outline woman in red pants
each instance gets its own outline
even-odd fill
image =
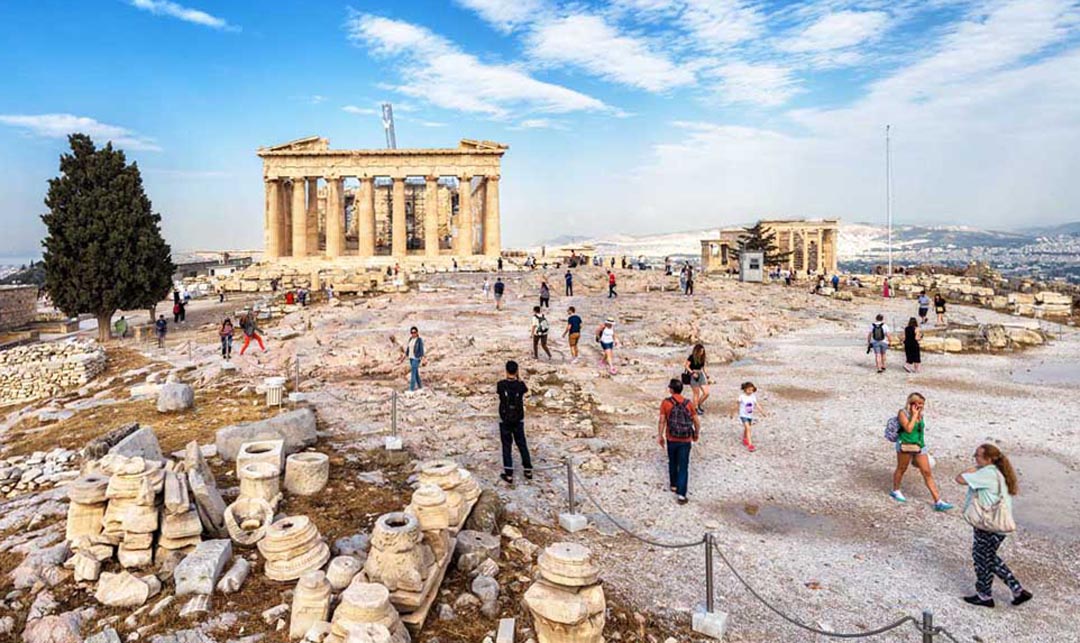
[[[244,341],[239,354],[243,355],[253,338],[257,343],[264,353],[266,349],[260,334],[260,329],[255,325],[254,315],[250,314],[245,314],[241,321],[241,325],[244,335]]]

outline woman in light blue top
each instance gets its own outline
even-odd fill
[[[957,483],[968,487],[965,509],[965,514],[971,502],[978,502],[982,507],[991,508],[1000,501],[1005,504],[1003,508],[1011,514],[1012,508],[1012,497],[1018,493],[1018,484],[1015,472],[1007,457],[994,445],[986,443],[979,446],[974,453],[976,465],[955,477]],[[976,578],[976,594],[962,598],[969,604],[993,608],[995,604],[992,595],[992,582],[995,575],[1010,588],[1013,597],[1012,604],[1019,605],[1031,599],[1033,595],[1024,589],[1008,567],[996,553],[1007,534],[987,531],[975,527],[972,552]]]

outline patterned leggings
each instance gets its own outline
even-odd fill
[[[1022,586],[1005,563],[998,556],[996,552],[1007,535],[975,529],[972,550],[973,559],[976,576],[976,591],[982,598],[990,598],[992,594],[992,582],[995,575],[1005,582],[1014,595],[1019,594],[1022,590]]]

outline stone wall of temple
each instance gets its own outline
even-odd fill
[[[31,285],[25,286],[0,286],[0,331],[6,331],[26,325],[35,319],[38,287]]]

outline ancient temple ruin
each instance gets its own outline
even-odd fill
[[[501,252],[499,198],[500,161],[508,146],[488,141],[462,140],[457,148],[429,149],[331,150],[327,139],[314,136],[267,148],[260,148],[265,185],[265,259],[272,261],[313,258],[336,260],[355,257],[361,259],[422,257],[429,262],[440,256],[461,258],[476,256],[497,257]]]
[[[790,253],[780,268],[802,273],[829,274],[837,272],[837,242],[839,226],[838,219],[825,220],[760,220],[763,226],[776,234],[776,243],[780,253]],[[738,263],[732,250],[738,248],[739,239],[746,233],[744,228],[727,228],[721,230],[718,238],[701,240],[701,266],[705,272],[738,271]]]

